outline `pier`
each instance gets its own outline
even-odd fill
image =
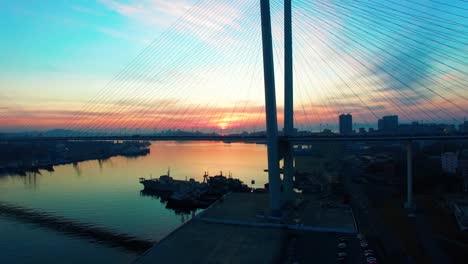
[[[359,263],[361,256],[359,245],[355,235],[357,231],[352,210],[346,205],[327,206],[314,195],[298,195],[294,203],[286,208],[282,217],[272,217],[268,209],[268,193],[230,193],[220,200],[166,237],[138,258],[135,263],[139,264],[159,262],[164,263],[292,263],[296,261],[300,263],[308,263],[312,261],[319,263],[336,263],[337,249],[337,238],[342,237],[349,238],[349,263]]]

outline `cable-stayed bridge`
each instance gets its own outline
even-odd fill
[[[381,116],[388,114],[398,114],[405,122],[418,121],[437,123],[461,123],[467,113],[468,36],[467,2],[446,3],[442,1],[391,1],[370,0],[332,2],[324,0],[269,1],[265,0],[257,1],[227,1],[199,0],[161,36],[153,41],[129,64],[79,110],[65,116],[34,112],[11,102],[0,115],[2,127],[13,132],[16,128],[59,127],[75,132],[67,137],[11,137],[7,140],[190,140],[265,141],[268,146],[268,165],[270,188],[270,207],[273,212],[280,210],[282,201],[290,199],[292,191],[293,168],[292,145],[318,141],[382,141],[447,140],[467,139],[466,135],[366,135],[298,136],[295,129],[310,130],[333,123],[339,113],[352,113],[356,121],[355,126],[372,127]],[[152,136],[150,131],[158,132],[170,129],[211,132],[219,131],[227,135],[195,136]],[[408,204],[411,205],[411,144],[408,144]],[[244,131],[266,131],[266,136],[229,136]],[[285,175],[282,181],[279,174],[279,159],[284,159]],[[284,133],[279,135],[279,124]]]

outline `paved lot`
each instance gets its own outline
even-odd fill
[[[282,251],[283,243],[284,231],[279,229],[254,228],[234,225],[213,224],[195,220],[190,223],[172,235],[168,237],[138,260],[136,263],[275,263],[280,257]]]
[[[355,226],[353,214],[351,208],[341,207],[322,207],[321,204],[314,195],[299,195],[297,198],[303,201],[303,205],[295,209],[290,208],[285,210],[285,217],[280,220],[267,219],[261,216],[268,215],[268,199],[268,194],[264,193],[232,193],[220,202],[214,205],[208,210],[202,214],[201,219],[214,219],[230,221],[258,223],[256,224],[273,223],[282,223],[288,225],[299,225],[306,229],[310,227],[316,228],[333,229],[351,232],[355,232]]]
[[[295,263],[336,263],[337,253],[337,237],[346,236],[350,238],[350,247],[347,251],[350,256],[348,263],[360,263],[361,254],[357,240],[354,235],[334,232],[315,232],[283,228],[261,226],[265,224],[280,224],[281,220],[270,220],[256,216],[266,213],[263,208],[267,208],[268,194],[230,194],[221,202],[216,204],[167,237],[136,261],[136,263]],[[325,209],[320,208],[318,203],[311,202],[302,207],[300,213],[296,216],[301,218],[300,222],[318,224],[322,226],[342,228],[349,228],[354,226],[352,215],[349,211],[338,208],[334,208],[329,212]],[[205,219],[215,219],[225,223],[216,223]],[[292,219],[288,217],[287,222]]]

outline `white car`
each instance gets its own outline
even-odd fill
[[[366,248],[368,245],[369,244],[365,241],[363,241],[360,243],[361,247]]]
[[[345,243],[339,243],[337,246],[338,248],[343,249],[347,248],[347,244]]]
[[[347,252],[341,251],[339,252],[338,253],[338,257],[345,257],[349,254],[345,253]]]

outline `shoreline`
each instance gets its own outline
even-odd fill
[[[54,166],[73,164],[86,161],[97,160],[105,160],[119,156],[130,158],[134,157],[147,156],[150,152],[149,146],[152,144],[146,141],[142,142],[101,142],[97,141],[93,142],[62,142],[51,144],[44,143],[38,147],[31,142],[25,146],[11,143],[11,148],[16,150],[16,155],[23,158],[13,162],[8,160],[8,155],[4,155],[0,161],[0,176],[11,175],[15,175],[26,176],[27,173],[40,173],[40,170],[45,170],[50,172],[54,171]],[[35,155],[30,153],[40,148],[40,153]]]

